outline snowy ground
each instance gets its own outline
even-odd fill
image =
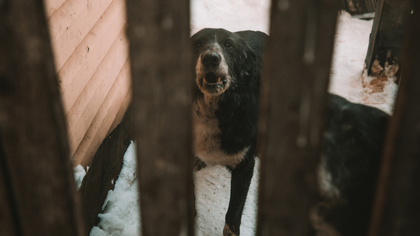
[[[391,77],[387,78],[388,82],[384,83],[384,92],[374,93],[369,86],[362,86],[373,79],[367,76],[364,67],[364,62],[369,42],[369,37],[371,30],[373,20],[368,21],[352,18],[347,12],[342,12],[338,20],[339,27],[336,33],[334,55],[331,73],[331,78],[329,92],[345,97],[351,102],[360,103],[375,107],[392,115],[392,111],[397,90],[397,85],[393,82],[395,78]]]
[[[351,101],[371,105],[392,114],[393,101],[397,88],[390,77],[382,92],[374,93],[367,87],[363,87],[363,82],[367,83],[373,79],[362,75],[364,68],[364,60],[367,49],[370,31],[372,26],[372,21],[365,21],[352,18],[349,14],[343,12],[339,17],[339,27],[336,36],[335,50],[331,74],[330,92],[343,96]],[[113,191],[110,191],[103,207],[104,213],[99,215],[101,220],[98,226],[92,229],[90,236],[126,235],[124,236],[140,235],[137,184],[135,177],[135,156],[134,145],[130,145],[124,158],[123,168]],[[250,29],[268,32],[268,20],[269,0],[249,0],[240,2],[233,0],[208,0],[202,1],[192,0],[191,7],[191,34],[202,28],[209,27],[221,27],[233,31]],[[197,235],[221,235],[224,224],[224,216],[228,205],[230,186],[230,175],[226,168],[219,166],[205,168],[195,174],[195,184],[197,213],[196,226]],[[245,207],[241,229],[241,236],[255,235],[257,203],[257,186],[259,174],[257,161],[255,173]],[[76,179],[80,181],[83,177],[83,169],[75,168]]]

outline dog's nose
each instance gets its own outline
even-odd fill
[[[205,53],[202,57],[202,64],[206,67],[217,67],[220,63],[221,59],[220,55],[214,52],[208,52],[210,53]]]

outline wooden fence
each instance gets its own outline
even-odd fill
[[[42,2],[38,0],[7,0],[0,3],[0,235],[85,235],[73,178],[64,116]],[[307,214],[316,197],[316,172],[322,140],[323,122],[338,4],[337,0],[281,1],[272,2],[270,37],[265,61],[260,120],[261,179],[257,235],[307,235],[312,232]],[[127,0],[128,31],[133,79],[133,120],[137,141],[138,171],[141,200],[142,235],[194,235],[194,213],[191,148],[191,104],[189,34],[189,1],[155,0],[143,1]],[[402,59],[404,66],[395,111],[389,128],[369,235],[416,235],[420,230],[419,178],[420,162],[420,82],[417,67],[420,63],[419,45],[420,3],[413,0],[409,24],[407,28]],[[381,4],[395,1],[381,0]]]

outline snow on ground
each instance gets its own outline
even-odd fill
[[[372,105],[391,113],[396,86],[390,78],[382,93],[373,93],[363,86],[363,82],[373,79],[362,75],[365,55],[367,50],[372,21],[365,21],[353,18],[347,12],[342,12],[339,18],[339,27],[336,36],[335,50],[331,73],[330,92],[340,95],[354,102]],[[124,157],[124,161],[121,173],[116,182],[115,189],[109,192],[103,207],[104,212],[99,214],[100,222],[98,226],[93,228],[90,234],[92,236],[104,236],[119,235],[123,236],[140,235],[140,220],[137,190],[137,181],[135,177],[135,151],[134,144],[131,144]],[[221,27],[233,31],[249,29],[268,32],[268,19],[269,1],[249,0],[240,2],[232,0],[208,0],[202,1],[192,0],[191,7],[191,34],[202,28],[209,27]],[[196,227],[197,235],[220,235],[224,226],[224,218],[228,204],[230,192],[230,174],[226,168],[219,166],[209,166],[194,174],[195,182],[196,206],[197,210]],[[245,207],[241,229],[241,236],[255,235],[256,222],[258,170],[259,162],[257,162],[255,173]],[[78,169],[78,177],[82,175]]]
[[[79,164],[79,165],[73,168],[74,170],[74,176],[77,189],[80,189],[81,184],[83,179],[86,174],[86,173],[82,165]]]
[[[135,173],[136,173],[136,162],[135,147],[134,143],[131,143],[128,148],[124,156],[123,165],[119,177],[116,181],[114,189],[109,191],[102,208],[104,213],[98,215],[100,219],[99,225],[92,228],[90,235],[93,236],[135,236],[140,235],[140,224],[139,226],[140,219],[139,206],[138,185]]]
[[[197,217],[196,220],[196,236],[221,235],[223,231],[225,215],[226,214],[230,195],[230,173],[225,167],[219,166],[209,166],[193,174],[194,175]],[[250,235],[255,235],[256,227],[257,202],[259,174],[259,160],[257,159],[254,171],[254,176],[251,183],[249,193],[246,201],[242,218],[241,231],[241,235],[247,236]]]
[[[336,35],[335,42],[334,57],[331,72],[331,78],[329,92],[345,97],[352,102],[364,104],[378,108],[390,114],[392,113],[393,106],[397,89],[397,85],[393,82],[394,78],[390,77],[385,85],[384,91],[380,93],[372,93],[370,87],[363,87],[364,82],[367,83],[371,81],[373,77],[368,77],[364,68],[364,62],[369,42],[369,37],[371,30],[373,20],[366,21],[353,18],[346,12],[342,11],[338,20],[339,25]]]

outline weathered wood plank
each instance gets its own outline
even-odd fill
[[[192,69],[189,40],[190,31],[189,24],[189,1],[155,0],[138,1],[134,0],[127,0],[128,16],[128,34],[130,42],[130,50],[133,85],[133,120],[137,147],[138,169],[142,224],[143,235],[178,235],[182,232],[193,235],[193,223],[192,166],[191,135]]]
[[[55,12],[61,7],[66,0],[44,0],[44,5],[46,16],[47,18],[51,17],[54,13]]]
[[[108,132],[126,95],[131,87],[131,80],[126,79],[129,78],[130,69],[128,61],[128,57],[124,66],[121,70],[116,80],[113,84],[110,90],[94,118],[81,143],[76,151],[74,155],[76,158],[83,155],[83,159],[80,164],[84,166],[90,165],[91,162],[95,153],[102,141],[108,134]]]
[[[126,23],[126,19],[123,16],[125,12],[125,0],[114,0],[104,13],[100,19],[96,23],[62,67],[58,72],[60,87],[62,92],[64,109],[67,113],[71,108],[86,85],[87,84],[115,40],[118,36]]]
[[[327,88],[339,2],[334,0],[322,0],[320,1],[279,1],[272,4],[270,37],[268,43],[262,90],[260,122],[261,174],[257,235],[307,235],[312,230],[309,221],[309,211],[316,195],[316,171],[319,158],[321,139],[324,125],[323,118],[327,96]]]
[[[108,132],[108,134],[120,123],[122,119],[125,112],[131,103],[132,97],[132,92],[131,85],[130,83],[130,87],[125,95],[125,96],[121,105],[119,108],[118,112],[117,112],[114,120]]]
[[[82,235],[83,230],[78,203],[69,153],[65,122],[59,90],[54,68],[47,26],[42,1],[36,0],[9,0],[0,2],[0,109],[1,113],[0,122],[5,158],[5,166],[8,170],[8,181],[12,190],[16,206],[14,210],[19,218],[19,227],[21,235],[44,235],[48,236],[65,235]]]
[[[74,153],[85,135],[100,108],[108,93],[116,79],[128,56],[127,50],[128,48],[128,43],[125,37],[125,28],[123,28],[117,38],[115,38],[114,42],[90,79],[78,97],[77,100],[68,112],[67,116],[70,141],[70,146],[72,154]],[[77,162],[80,162],[83,156],[77,156]],[[129,79],[127,77],[123,79]]]
[[[20,229],[18,218],[15,211],[16,207],[13,194],[13,191],[10,184],[8,170],[6,166],[6,159],[3,148],[3,144],[0,135],[0,234],[3,236],[11,236],[20,235],[19,229]]]
[[[369,75],[375,75],[375,68],[372,73],[372,67],[375,66],[374,61],[378,59],[379,65],[383,68],[385,68],[385,62],[389,65],[398,65],[399,63],[400,52],[406,25],[411,11],[410,4],[410,0],[379,0],[376,11],[373,25],[370,37],[369,45],[365,61],[366,66]]]
[[[64,64],[89,32],[105,11],[112,1],[113,0],[93,0],[89,1],[83,0],[76,0],[72,1],[68,1],[61,6],[48,20],[51,36],[51,38],[56,69],[58,71]],[[78,8],[74,7],[78,5],[80,6]]]
[[[406,36],[402,60],[404,64],[404,68],[402,72],[402,78],[396,102],[394,114],[391,120],[385,148],[385,153],[377,189],[377,193],[370,231],[370,236],[380,236],[417,235],[420,230],[420,205],[418,201],[420,198],[420,191],[419,187],[420,181],[420,128],[419,124],[420,120],[420,95],[419,91],[420,85],[420,73],[419,69],[420,61],[420,36],[419,32],[420,26],[420,1],[412,1],[414,8],[414,13],[410,21],[408,32]]]
[[[109,190],[113,189],[115,182],[118,177],[121,170],[125,153],[132,139],[132,131],[130,110],[128,110],[123,120],[103,141],[94,156],[92,164],[83,180],[80,190],[83,208],[83,214],[85,225],[85,235],[89,235],[91,228],[99,223],[99,219],[97,215],[102,212],[102,207]]]

